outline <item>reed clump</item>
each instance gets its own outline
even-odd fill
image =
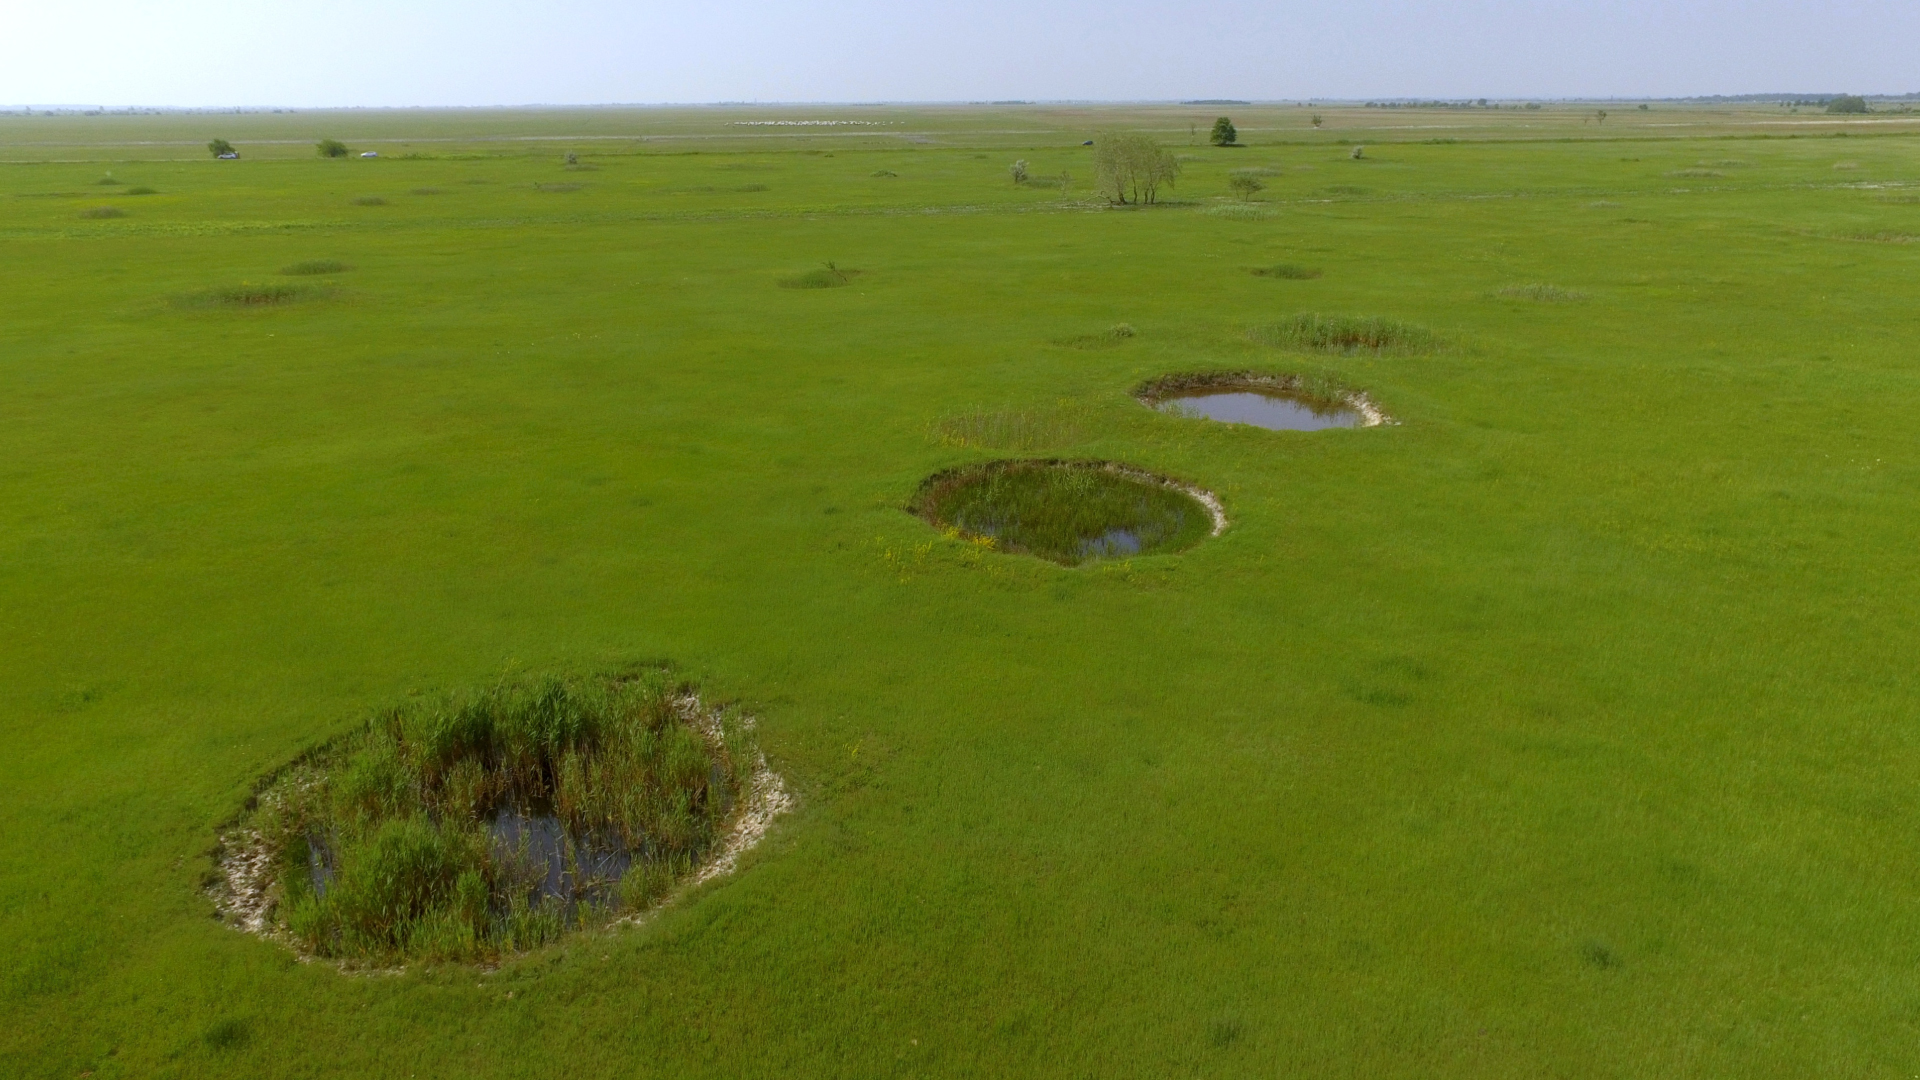
[[[271,923],[312,955],[381,965],[412,960],[482,961],[542,944],[567,930],[647,907],[693,870],[714,844],[758,757],[745,719],[732,713],[703,714],[686,706],[687,690],[661,670],[506,683],[475,693],[406,702],[378,712],[359,730],[299,760],[260,795],[250,821],[273,864]]]
[[[1214,519],[1195,496],[1168,482],[1103,462],[1047,460],[1007,460],[957,468],[928,478],[907,509],[936,526],[965,537],[989,542],[996,551],[1031,554],[1069,567],[1098,559],[1176,551],[1208,536]]]
[[[1406,354],[1438,351],[1443,345],[1441,339],[1425,328],[1382,317],[1372,317],[1302,313],[1280,322],[1253,327],[1248,336],[1258,343],[1302,351],[1347,354],[1364,353],[1387,354]]]

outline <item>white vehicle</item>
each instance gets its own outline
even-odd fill
[[[223,160],[238,160],[240,155],[237,152],[231,151],[217,155],[218,159]]]
[[[378,152],[372,151],[361,152],[359,156],[362,158],[376,158],[379,156]]]

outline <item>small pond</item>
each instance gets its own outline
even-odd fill
[[[1219,531],[1225,523],[1210,495],[1159,477],[1108,463],[1018,460],[993,462],[940,473],[926,481],[908,509],[936,526],[990,542],[997,551],[1030,554],[1071,567],[1092,560],[1177,551]]]
[[[1366,420],[1359,411],[1343,403],[1332,403],[1294,394],[1241,387],[1222,387],[1194,391],[1160,398],[1152,406],[1163,412],[1231,423],[1246,424],[1274,430],[1310,431],[1331,428],[1349,428],[1362,426]]]

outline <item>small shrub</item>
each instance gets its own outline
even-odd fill
[[[1350,354],[1356,353],[1397,354],[1437,351],[1442,343],[1435,335],[1423,328],[1380,317],[1332,316],[1304,313],[1278,323],[1255,327],[1248,333],[1252,339],[1263,344],[1303,351]]]
[[[1291,264],[1278,264],[1270,266],[1250,268],[1250,272],[1255,276],[1291,280],[1305,280],[1316,279],[1322,276],[1322,270]]]
[[[572,152],[566,152],[563,159],[563,164],[567,166],[574,166],[578,164],[578,158],[576,153]]]
[[[353,269],[350,265],[338,260],[322,259],[300,261],[282,268],[279,273],[289,276],[314,276],[345,272]]]
[[[1364,146],[1356,145],[1350,150],[1350,159],[1355,160],[1360,160],[1364,159]]]
[[[873,172],[871,176],[875,178],[897,178],[898,174],[892,170],[884,169],[880,169]]]
[[[329,138],[319,141],[316,145],[316,153],[323,158],[344,158],[348,156],[350,151],[346,145],[334,139]]]
[[[410,194],[418,196],[430,196],[442,194],[444,190],[433,187],[418,187],[410,190]]]
[[[1029,178],[1029,167],[1026,159],[1015,160],[1009,167],[1009,173],[1014,184],[1025,184]]]
[[[359,206],[382,206],[387,205],[387,201],[383,197],[375,196],[361,196],[353,199],[351,204]]]
[[[1502,287],[1497,290],[1497,295],[1504,298],[1546,302],[1565,302],[1587,300],[1587,294],[1546,283],[1530,283]]]
[[[225,154],[235,153],[233,145],[228,141],[222,138],[215,138],[209,142],[208,147],[210,153],[213,157],[218,158]]]
[[[1252,196],[1265,188],[1265,184],[1260,180],[1252,176],[1242,175],[1234,175],[1229,178],[1229,188],[1244,200],[1250,200]]]
[[[110,206],[102,206],[85,209],[80,212],[80,217],[88,219],[107,219],[122,218],[127,216],[126,212],[118,207]]]

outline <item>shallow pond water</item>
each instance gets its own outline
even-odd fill
[[[1161,411],[1231,423],[1247,424],[1273,430],[1307,431],[1359,426],[1364,422],[1360,412],[1344,404],[1331,404],[1294,395],[1241,388],[1221,388],[1163,398],[1154,406]]]

